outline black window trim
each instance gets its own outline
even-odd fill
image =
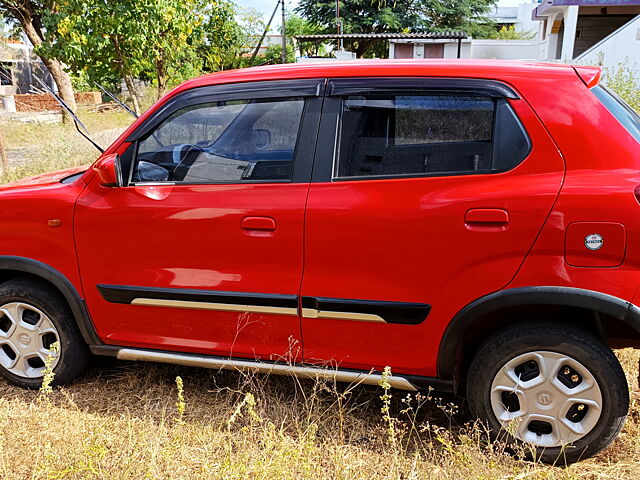
[[[246,100],[247,98],[256,99],[272,99],[292,97],[321,97],[324,92],[325,79],[318,78],[314,79],[264,81],[236,83],[196,87],[181,93],[170,99],[126,139],[127,143],[140,140],[153,130],[168,117],[179,110],[189,106],[207,103],[213,103],[221,101]]]
[[[198,87],[188,90],[171,99],[148,119],[124,141],[131,142],[132,158],[125,187],[146,186],[164,186],[233,185],[303,183],[310,181],[313,164],[312,160],[314,155],[316,138],[326,84],[326,78],[316,78],[314,79],[247,82]],[[302,98],[304,102],[291,168],[291,178],[280,180],[269,179],[264,180],[190,182],[175,181],[157,182],[133,182],[132,178],[138,154],[139,143],[146,138],[169,117],[178,111],[190,106],[234,100],[259,100],[280,99],[285,100],[289,98]],[[302,138],[313,137],[311,142],[302,142]]]
[[[531,138],[525,126],[507,99],[518,100],[522,98],[508,85],[497,80],[443,77],[373,77],[357,78],[333,78],[328,80],[326,95],[334,103],[325,102],[329,107],[338,108],[333,135],[333,148],[329,179],[325,178],[321,172],[314,170],[313,182],[329,181],[333,183],[355,181],[405,179],[441,177],[491,175],[508,172],[516,168],[530,155],[532,148]],[[445,172],[427,172],[400,174],[356,176],[341,177],[336,175],[338,164],[343,110],[342,105],[344,97],[359,94],[372,94],[389,95],[393,94],[416,95],[464,95],[483,96],[491,98],[494,104],[494,116],[492,124],[492,157],[489,169],[479,170],[461,170]],[[528,144],[527,153],[517,165],[507,170],[494,168],[496,132],[500,99],[506,104],[524,133]],[[325,141],[326,137],[327,124],[323,121]],[[318,145],[324,145],[319,138]]]
[[[375,93],[388,94],[398,90],[403,93],[410,92],[427,92],[431,94],[442,93],[450,94],[454,93],[482,95],[497,98],[520,99],[519,95],[508,85],[499,81],[487,79],[447,77],[368,77],[364,78],[333,78],[328,81],[327,96],[345,96],[358,94]]]

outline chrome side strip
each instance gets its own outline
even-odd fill
[[[382,323],[387,323],[384,319],[378,315],[374,314],[349,312],[325,311],[308,308],[302,308],[302,314],[303,318],[318,319],[316,318],[327,319],[334,319],[358,321]]]
[[[283,375],[294,375],[301,378],[320,379],[332,381],[372,385],[378,385],[382,379],[382,375],[363,372],[340,370],[323,367],[300,366],[285,364],[275,364],[258,361],[232,359],[202,355],[124,348],[117,351],[117,358],[123,360],[160,362],[198,367],[247,371],[253,371],[259,373]],[[406,379],[402,377],[391,375],[387,380],[392,387],[400,390],[417,391],[417,388]]]
[[[295,308],[247,305],[218,303],[180,300],[174,300],[147,298],[134,298],[131,302],[132,305],[154,306],[176,308],[196,309],[222,311],[256,313],[280,315],[291,316],[297,316],[299,311]]]

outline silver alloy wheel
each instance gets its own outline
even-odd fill
[[[593,429],[601,415],[602,407],[602,393],[596,380],[589,370],[579,362],[569,356],[549,351],[536,351],[520,355],[509,361],[500,369],[493,380],[491,388],[491,406],[496,417],[505,429],[519,440],[541,447],[557,447],[571,443],[581,438]]]
[[[59,342],[59,335],[51,319],[43,312],[34,306],[19,302],[0,305],[0,365],[14,375],[25,378],[37,378],[42,377],[47,358],[55,354],[50,348],[54,342]],[[59,361],[59,355],[55,355],[52,364],[53,369]]]

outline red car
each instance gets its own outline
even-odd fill
[[[83,370],[91,354],[218,368],[239,368],[376,384],[385,366],[391,366],[391,386],[415,391],[429,386],[465,394],[473,412],[512,441],[533,445],[543,461],[572,462],[598,452],[616,437],[627,414],[629,395],[625,375],[611,348],[640,345],[640,202],[640,118],[601,84],[598,68],[490,61],[377,61],[369,62],[275,66],[220,73],[185,82],[163,98],[121,136],[89,170],[50,174],[2,187],[0,195],[0,371],[11,383],[37,388],[55,341],[61,350],[53,359],[56,383],[68,383]]]

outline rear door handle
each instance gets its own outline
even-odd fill
[[[486,226],[503,226],[509,223],[509,215],[507,211],[503,209],[485,208],[475,208],[467,211],[465,217],[465,223],[469,225]]]
[[[244,230],[272,231],[276,231],[276,223],[274,219],[270,217],[249,216],[243,218],[241,222],[241,228]]]

